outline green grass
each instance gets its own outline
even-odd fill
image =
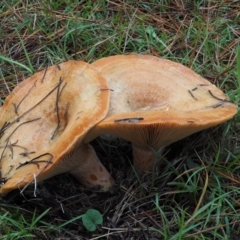
[[[31,188],[25,191],[23,196],[16,191],[5,198],[0,199],[0,239],[44,239],[67,238],[98,239],[102,238],[115,239],[164,239],[168,240],[193,239],[215,240],[238,239],[240,228],[240,163],[240,120],[239,112],[232,120],[222,125],[191,136],[170,146],[165,150],[160,172],[139,178],[131,168],[131,149],[128,143],[113,139],[111,144],[103,139],[97,139],[93,143],[100,158],[111,172],[117,183],[116,189],[109,193],[92,192],[84,189],[68,174],[57,176],[39,185],[34,198]],[[130,1],[87,1],[68,0],[50,1],[43,0],[41,3],[34,1],[5,0],[0,3],[0,97],[2,102],[17,83],[46,66],[73,59],[81,59],[90,63],[102,57],[118,54],[136,53],[149,54],[179,62],[191,68],[222,89],[237,105],[240,101],[240,9],[238,1],[185,1],[167,1]],[[103,215],[103,222],[93,233],[86,230],[81,221],[81,216],[90,208],[97,209]]]

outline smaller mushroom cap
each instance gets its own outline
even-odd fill
[[[36,181],[41,181],[57,174],[81,168],[79,179],[89,183],[84,177],[92,178],[96,184],[112,184],[112,179],[110,175],[107,171],[97,159],[87,161],[87,155],[82,144],[82,140],[89,129],[105,117],[108,110],[110,96],[106,80],[89,64],[82,61],[70,61],[62,64],[52,66],[40,72],[21,82],[6,99],[0,111],[0,164],[2,181],[2,185],[0,189],[0,194],[5,195],[10,191],[17,188],[21,188]],[[97,181],[98,171],[101,173],[102,178],[100,182]],[[90,176],[94,167],[95,178]]]
[[[204,79],[190,69],[178,63],[168,60],[151,56],[143,55],[119,55],[100,59],[92,64],[108,81],[111,94],[109,111],[105,119],[92,128],[83,141],[88,142],[97,136],[104,134],[111,134],[120,137],[133,143],[134,154],[134,160],[139,169],[146,171],[150,169],[153,165],[153,155],[143,161],[136,158],[143,158],[143,151],[157,150],[198,131],[217,125],[233,117],[237,111],[237,106],[229,101],[222,91],[208,81]],[[136,149],[141,149],[141,153]]]

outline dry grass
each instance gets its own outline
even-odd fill
[[[107,193],[89,191],[80,186],[70,175],[66,174],[54,177],[38,185],[36,198],[30,186],[22,197],[17,190],[0,200],[0,216],[7,212],[11,218],[23,224],[18,228],[10,221],[0,218],[0,235],[4,236],[8,233],[18,233],[17,238],[2,238],[6,239],[19,239],[19,228],[26,228],[32,236],[24,239],[166,239],[238,239],[240,228],[240,193],[239,189],[240,181],[239,161],[240,155],[238,115],[234,120],[221,126],[192,136],[172,145],[166,149],[161,168],[156,172],[139,179],[131,167],[131,145],[120,140],[109,143],[102,139],[97,139],[92,143],[102,161],[116,180],[115,189]],[[239,103],[240,93],[236,67],[236,50],[240,42],[240,7],[238,1],[188,1],[184,0],[162,1],[82,1],[70,0],[60,1],[2,0],[0,4],[0,55],[5,58],[0,57],[0,97],[2,102],[16,84],[37,71],[49,65],[73,59],[81,59],[91,62],[101,57],[134,52],[166,57],[190,67],[224,90],[233,101]],[[90,208],[98,209],[103,215],[104,221],[94,234],[85,230],[79,219],[58,230],[52,228],[85,212]],[[49,208],[49,210],[34,228],[30,229],[29,224],[35,211],[37,216]]]

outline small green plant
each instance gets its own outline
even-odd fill
[[[96,230],[96,226],[99,224],[102,224],[103,220],[102,214],[97,210],[93,209],[89,209],[87,212],[72,219],[60,225],[57,229],[61,229],[65,226],[81,218],[84,226],[87,230],[92,232]]]
[[[87,230],[92,232],[96,230],[96,226],[99,224],[102,224],[103,220],[102,214],[97,210],[93,209],[89,209],[86,213],[82,215],[82,221],[84,226]]]

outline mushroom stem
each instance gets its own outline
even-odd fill
[[[152,149],[144,149],[137,146],[133,144],[132,146],[133,152],[133,160],[135,168],[141,173],[147,172],[151,172],[156,165],[160,161],[157,151],[156,152]]]
[[[108,191],[113,186],[114,182],[114,181],[110,174],[107,170],[102,164],[98,158],[93,147],[89,144],[84,144],[82,147],[82,153],[84,155],[80,157],[84,159],[83,162],[82,160],[80,166],[70,171],[71,174],[84,186],[88,188],[95,189],[103,191]]]

